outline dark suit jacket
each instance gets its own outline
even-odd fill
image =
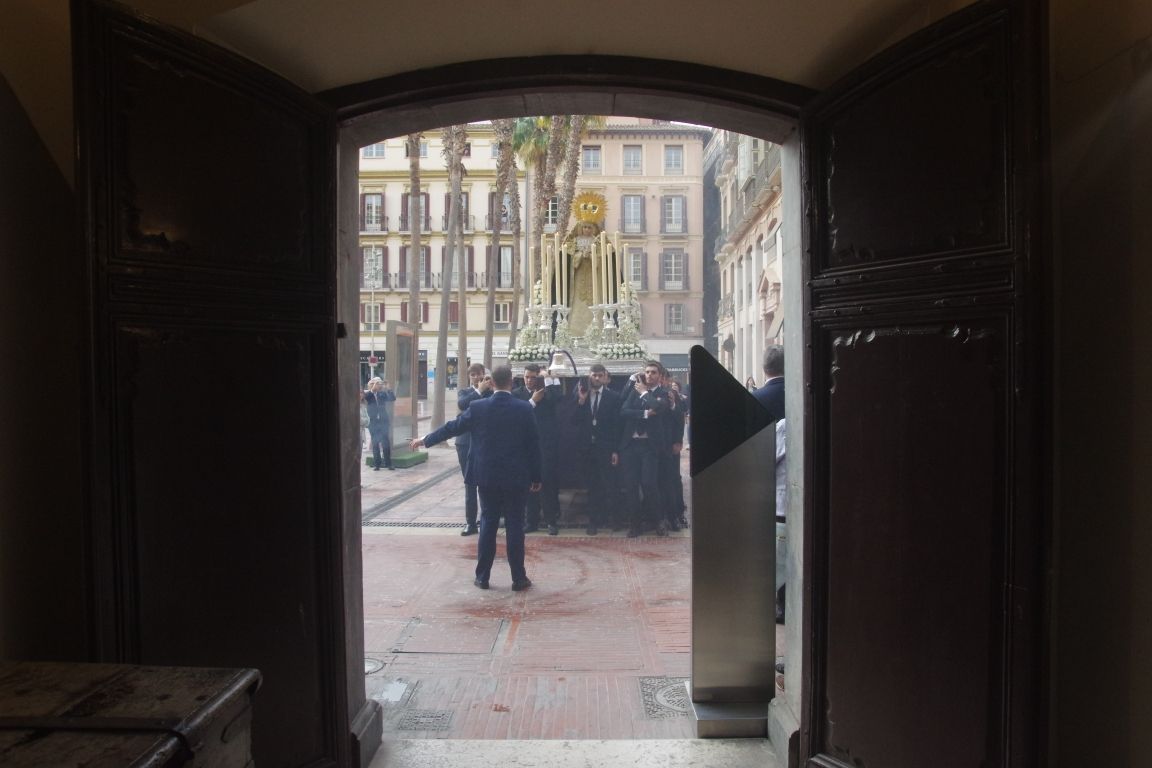
[[[785,418],[785,393],[784,380],[782,376],[770,380],[764,385],[753,392],[753,396],[766,408],[774,422]]]
[[[580,448],[592,447],[598,450],[613,452],[618,450],[621,421],[620,411],[622,399],[618,393],[605,386],[600,390],[600,399],[595,417],[596,424],[592,425],[592,395],[591,390],[584,405],[580,406],[575,391],[571,396],[569,417]]]
[[[382,390],[378,392],[364,391],[366,407],[369,418],[369,430],[377,432],[387,430],[390,426],[391,417],[387,406],[387,402],[396,400],[396,396],[393,390]]]
[[[486,394],[481,394],[476,388],[469,386],[458,391],[458,412],[462,412],[466,411],[471,403],[476,400],[492,396],[492,389]],[[465,448],[469,447],[471,440],[471,433],[466,432],[456,437],[456,446]]]
[[[471,433],[472,440],[465,470],[465,483],[478,486],[525,489],[541,480],[541,462],[538,431],[531,406],[507,393],[497,391],[491,397],[476,399],[459,416],[428,435],[425,439],[425,446],[431,446],[464,433]]]
[[[647,434],[653,450],[659,451],[667,444],[664,414],[669,406],[667,393],[663,387],[657,387],[641,395],[634,387],[630,387],[620,410],[621,420],[619,447],[621,451],[630,445],[634,433]],[[645,413],[649,410],[657,411],[652,417],[644,418]]]
[[[548,456],[553,456],[558,450],[559,427],[558,429],[560,403],[564,398],[562,385],[551,385],[544,388],[544,395],[541,401],[533,405],[529,402],[529,407],[533,409],[540,438],[542,448]],[[529,401],[533,393],[524,387],[518,387],[511,392],[512,396],[523,401]]]

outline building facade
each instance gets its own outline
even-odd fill
[[[762,355],[768,345],[782,343],[783,308],[781,304],[783,233],[781,226],[781,159],[779,146],[756,138],[721,130],[716,137],[716,186],[719,190],[720,233],[716,241],[715,258],[719,268],[720,295],[716,331],[721,363],[741,382],[751,379],[758,385],[763,384]]]
[[[576,192],[595,191],[607,198],[607,232],[618,232],[627,277],[641,305],[640,337],[650,356],[662,362],[679,377],[687,370],[689,347],[703,342],[704,248],[703,225],[703,149],[711,134],[711,129],[650,119],[608,117],[604,126],[590,131],[584,142]]]
[[[469,124],[462,206],[465,306],[460,307],[455,267],[449,271],[446,247],[449,198],[449,180],[439,131],[426,132],[421,147],[421,261],[417,276],[408,275],[413,222],[409,222],[409,161],[403,136],[361,148],[359,181],[361,274],[360,295],[361,378],[383,374],[387,321],[408,322],[409,279],[418,279],[421,299],[419,363],[424,384],[435,377],[440,311],[445,280],[453,281],[449,311],[448,386],[456,386],[458,375],[457,331],[462,311],[468,338],[467,358],[481,359],[486,325],[486,295],[490,279],[496,282],[493,363],[508,359],[513,283],[513,234],[508,224],[507,200],[495,203],[496,148],[490,123]],[[607,232],[618,232],[628,278],[641,304],[641,339],[649,354],[674,369],[687,369],[688,349],[703,340],[703,147],[711,133],[708,129],[647,119],[609,118],[604,126],[590,131],[583,143],[576,192],[596,191],[608,200]],[[538,238],[530,232],[530,176],[522,171],[519,182],[524,255]],[[490,276],[486,268],[493,220],[499,215],[501,231],[496,268]],[[544,234],[556,232],[558,217],[554,201],[545,220]],[[527,286],[526,266],[522,265],[520,285]]]
[[[457,334],[462,314],[467,332],[467,357],[477,361],[483,352],[488,284],[496,282],[494,357],[507,357],[513,282],[513,242],[506,201],[495,201],[496,144],[490,122],[467,125],[468,143],[463,160],[466,173],[463,179],[461,205],[464,306],[459,302],[460,268],[451,262],[447,250],[450,186],[440,131],[425,132],[420,151],[421,221],[409,222],[410,178],[406,136],[360,148],[359,220],[362,267],[360,290],[360,340],[362,381],[373,375],[383,375],[387,321],[409,322],[409,280],[418,280],[421,308],[413,318],[421,323],[419,363],[424,384],[433,376],[439,341],[439,320],[445,282],[450,283],[448,371],[449,386],[456,385],[459,352]],[[409,275],[411,240],[414,226],[420,226],[422,252],[417,275]],[[499,220],[499,251],[491,275],[487,269],[493,223]],[[522,201],[527,193],[522,172],[518,181]]]

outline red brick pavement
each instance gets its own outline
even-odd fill
[[[628,539],[621,533],[587,537],[577,513],[580,495],[564,494],[565,516],[572,524],[558,536],[528,535],[526,568],[535,585],[525,592],[511,592],[502,535],[488,592],[472,586],[476,538],[457,535],[463,520],[463,491],[453,448],[433,447],[428,462],[406,470],[363,471],[363,511],[372,518],[364,526],[364,588],[368,694],[383,703],[385,738],[516,739],[614,739],[691,738],[695,732],[681,681],[690,674],[690,534]]]

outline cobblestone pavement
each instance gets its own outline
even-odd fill
[[[534,585],[527,591],[512,593],[501,534],[489,591],[472,586],[476,538],[458,535],[464,521],[463,487],[453,447],[428,448],[428,462],[396,471],[362,469],[362,497],[367,690],[383,705],[385,739],[637,739],[694,737],[684,682],[690,674],[690,532],[628,539],[622,532],[585,536],[581,493],[564,492],[561,535],[529,534],[525,566]],[[687,456],[682,471],[687,490]]]

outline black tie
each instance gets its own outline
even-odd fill
[[[594,419],[597,413],[598,405],[598,392],[593,392],[592,411],[592,415]]]

